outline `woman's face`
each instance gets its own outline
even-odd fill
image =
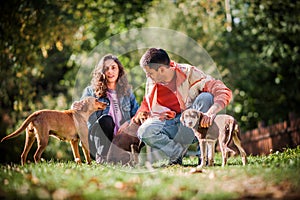
[[[119,69],[118,65],[114,60],[110,59],[104,62],[104,73],[106,77],[108,83],[116,83],[117,80],[119,75]]]

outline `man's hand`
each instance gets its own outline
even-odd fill
[[[203,128],[207,128],[211,126],[215,118],[216,114],[203,113],[202,118],[200,124],[201,127]]]
[[[137,113],[132,119],[133,122],[139,125],[140,125],[150,117],[150,113],[146,111],[141,111]]]
[[[203,113],[202,120],[201,118],[200,126],[203,128],[207,128],[211,126],[216,116],[216,112],[217,113],[223,109],[221,105],[217,103],[214,103],[206,113]]]

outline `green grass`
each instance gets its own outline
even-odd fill
[[[107,165],[99,165],[94,162],[90,165],[83,164],[78,166],[73,162],[56,162],[52,161],[35,164],[29,164],[22,166],[14,164],[8,165],[1,165],[0,174],[0,199],[111,199],[223,199],[264,198],[276,198],[295,199],[300,197],[300,147],[293,149],[287,149],[283,152],[279,152],[266,156],[248,156],[249,165],[242,166],[240,157],[233,157],[229,158],[228,165],[222,169],[220,154],[217,154],[215,160],[216,166],[203,168],[201,172],[191,174],[191,170],[195,168],[197,161],[194,157],[184,158],[184,166],[161,167],[155,168],[141,166],[132,168],[126,167]]]

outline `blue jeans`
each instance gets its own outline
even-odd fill
[[[192,130],[184,126],[180,122],[180,118],[181,114],[178,114],[174,119],[161,121],[157,118],[150,118],[143,123],[138,130],[138,136],[145,144],[150,146],[150,147],[158,149],[164,152],[171,160],[175,160],[182,155],[181,155],[187,147],[195,141],[195,137]],[[213,105],[213,95],[209,93],[203,92],[195,99],[192,105],[192,108],[196,109],[203,112],[207,112],[209,108]]]

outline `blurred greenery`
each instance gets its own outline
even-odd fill
[[[292,112],[299,114],[300,88],[299,34],[300,30],[300,2],[295,0],[262,0],[239,0],[235,1],[219,0],[177,0],[173,1],[155,0],[151,1],[89,0],[62,1],[14,0],[7,1],[1,0],[0,15],[0,76],[1,80],[0,97],[0,138],[16,129],[29,114],[36,110],[45,108],[54,109],[68,109],[74,99],[74,88],[77,74],[84,60],[91,56],[91,52],[102,42],[112,36],[135,28],[152,27],[159,27],[179,31],[192,38],[207,51],[214,61],[222,79],[232,90],[234,94],[234,99],[227,109],[228,113],[236,117],[244,131],[256,127],[258,122],[263,121],[266,125],[289,119],[288,115]],[[129,75],[129,80],[133,83],[137,99],[141,101],[143,93],[143,85],[134,85],[143,81],[144,74],[136,68],[144,49],[133,51],[119,56]],[[14,139],[1,144],[0,150],[6,153],[0,158],[0,162],[18,162],[24,141],[24,135],[21,139]],[[68,152],[70,147],[58,141],[52,140],[45,153],[45,158],[57,155],[53,151],[60,148],[64,152]],[[87,84],[90,80],[90,74],[83,74],[77,78]],[[229,1],[229,7],[225,6]],[[177,59],[176,54],[172,58]]]

